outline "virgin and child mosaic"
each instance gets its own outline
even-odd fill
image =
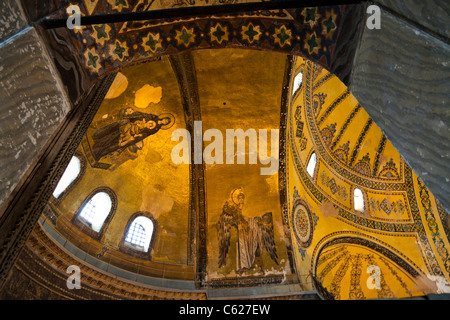
[[[150,136],[157,134],[159,130],[166,130],[172,127],[175,122],[175,117],[170,113],[164,113],[159,115],[137,111],[130,107],[120,109],[117,115],[100,120],[95,124],[90,137],[86,137],[85,144],[94,162],[98,164],[107,159],[111,162],[120,162],[119,158],[135,158],[131,155],[138,153],[136,152],[144,147],[144,140]],[[124,157],[125,152],[128,156]]]

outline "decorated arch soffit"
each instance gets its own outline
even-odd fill
[[[378,291],[379,297],[401,297],[433,292],[448,292],[450,266],[448,218],[441,206],[384,135],[340,80],[320,66],[297,56],[292,75],[292,79],[299,72],[303,72],[303,81],[300,89],[292,95],[289,104],[286,142],[287,146],[288,213],[296,255],[297,269],[304,273],[311,270],[320,282],[338,298],[377,297],[353,288],[353,293],[337,288],[345,276],[352,284],[361,274],[361,263],[370,263],[378,259],[385,267],[382,272],[404,290],[398,290],[393,293]],[[354,210],[353,193],[355,187],[361,188],[364,199],[364,211],[360,212]],[[313,176],[309,175],[306,170],[309,159],[314,151],[317,157],[317,163]],[[334,251],[325,243],[335,237],[342,237],[353,241],[340,240]],[[331,256],[338,253],[343,256],[333,264]],[[415,282],[414,286],[408,286],[403,278]],[[419,279],[428,279],[425,286]],[[406,291],[413,287],[416,292]],[[325,261],[330,256],[327,268]],[[362,245],[364,249],[354,249]]]
[[[222,48],[227,47],[277,51],[308,57],[326,68],[331,66],[336,42],[342,22],[342,16],[345,6],[323,6],[295,9],[263,10],[230,15],[225,14],[206,16],[199,18],[187,18],[129,22],[82,26],[71,30],[72,41],[88,79],[93,82],[96,78],[126,65],[154,59],[163,55],[178,53],[188,50],[208,48]],[[230,1],[232,2],[174,0],[161,2],[146,0],[123,0],[119,1],[107,0],[83,1],[70,1],[69,5],[79,5],[82,16],[110,13],[121,13],[215,4],[244,3],[248,1]],[[62,16],[67,16],[63,11]]]
[[[120,259],[131,259],[125,267],[129,269],[136,263],[146,266],[161,262],[182,265],[191,265],[192,253],[187,250],[190,246],[188,232],[188,217],[190,210],[190,173],[189,164],[173,165],[171,158],[171,151],[177,142],[171,140],[172,132],[177,129],[185,129],[187,121],[178,82],[169,59],[164,59],[127,68],[117,73],[105,97],[83,137],[76,153],[84,158],[85,166],[82,176],[62,199],[52,199],[44,212],[58,232],[83,250],[101,258],[106,253],[108,259],[115,260],[110,256],[116,256]],[[101,235],[94,237],[97,241],[81,241],[87,237],[71,224],[73,214],[91,191],[106,186],[113,189],[117,198],[117,204],[114,217]],[[119,248],[129,218],[137,212],[148,212],[152,218],[158,221],[158,234],[153,236],[150,253],[146,256],[124,252]],[[168,245],[169,241],[177,245]]]

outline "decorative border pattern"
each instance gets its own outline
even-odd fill
[[[443,241],[439,232],[439,226],[434,215],[432,210],[431,203],[428,190],[419,178],[417,179],[422,207],[424,208],[425,214],[425,220],[428,228],[431,233],[431,237],[440,257],[443,262],[445,270],[450,274],[450,256],[448,251]],[[435,274],[443,276],[442,272],[440,268],[435,270]]]
[[[171,22],[155,21],[110,25],[111,31],[99,26],[94,30],[91,26],[87,26],[80,30],[75,29],[71,30],[73,45],[78,51],[88,79],[95,80],[98,76],[129,64],[167,54],[172,54],[194,49],[234,47],[283,52],[289,54],[306,56],[330,70],[334,55],[334,51],[342,21],[342,13],[345,6],[321,6],[316,7],[270,11],[266,11],[269,15],[256,12],[248,12],[237,15],[228,15],[193,18],[187,20],[175,19]],[[87,8],[80,4],[81,13],[85,14]]]
[[[402,171],[400,177],[403,181],[393,182],[379,177],[368,179],[342,167],[326,150],[322,141],[315,122],[312,92],[313,62],[307,61],[307,66],[304,73],[304,102],[307,124],[316,151],[322,160],[326,163],[340,176],[355,185],[364,188],[369,189],[373,192],[381,191],[404,192],[408,200],[407,204],[410,210],[412,223],[395,223],[374,219],[370,219],[363,215],[357,214],[338,205],[333,204],[338,211],[338,219],[344,222],[354,226],[364,227],[374,233],[388,234],[396,236],[416,236],[425,264],[430,274],[439,276],[443,275],[428,238],[427,233],[423,224],[421,214],[416,197],[412,169],[405,163],[402,167]],[[315,184],[306,173],[304,165],[300,160],[299,151],[294,139],[290,139],[289,144],[290,144],[294,167],[302,184],[305,186],[305,190],[312,194],[312,199],[319,204],[328,198],[320,192]],[[292,118],[291,116],[289,132],[291,137],[293,137],[293,131]]]
[[[338,244],[355,244],[363,246],[373,250],[379,253],[395,263],[414,278],[419,277],[421,274],[420,268],[405,256],[394,248],[385,243],[378,243],[379,239],[365,235],[369,239],[361,238],[361,236],[357,236],[355,232],[336,232],[321,239],[315,247],[311,261],[311,270],[313,270],[315,276],[317,272],[318,263],[321,256],[321,252],[328,247]],[[326,240],[331,238],[331,240]]]
[[[283,226],[284,226],[284,236],[286,240],[286,247],[291,273],[295,274],[293,253],[289,219],[289,194],[287,186],[287,178],[288,174],[287,161],[287,130],[288,120],[289,104],[291,93],[292,80],[294,72],[293,67],[295,65],[296,57],[292,56],[287,56],[286,58],[283,82],[283,87],[281,95],[280,117],[279,136],[279,160],[278,183],[278,188]],[[300,91],[301,87],[297,90]]]
[[[291,223],[293,226],[293,232],[297,241],[298,245],[303,248],[307,248],[311,245],[313,237],[314,232],[314,228],[317,223],[318,217],[311,212],[306,202],[299,198],[297,190],[294,190],[292,211],[291,212]]]
[[[315,120],[313,104],[313,93],[312,88],[313,84],[312,80],[313,66],[313,62],[307,60],[307,67],[304,73],[304,85],[305,91],[304,101],[306,118],[311,137],[314,143],[316,150],[321,157],[336,173],[353,183],[362,187],[378,190],[391,190],[393,191],[404,190],[404,184],[401,182],[394,182],[391,180],[378,177],[375,179],[366,179],[368,178],[350,169],[343,167],[341,163],[334,159],[332,155],[328,153],[322,139]]]

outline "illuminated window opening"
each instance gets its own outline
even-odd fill
[[[314,175],[316,164],[317,161],[315,152],[313,152],[311,156],[306,169],[308,173],[312,178]]]
[[[103,192],[98,192],[84,205],[79,215],[80,220],[85,224],[89,226],[93,231],[99,232],[103,224],[111,210],[112,206],[112,201],[110,197],[107,193]]]
[[[303,74],[301,71],[295,76],[293,85],[292,94],[295,94],[300,87],[301,87]]]
[[[140,217],[135,218],[129,227],[125,239],[125,243],[131,247],[139,251],[148,252],[153,232],[153,222],[149,218],[142,216],[138,216]]]
[[[62,194],[79,175],[81,170],[81,164],[79,159],[75,156],[73,156],[56,187],[53,193],[53,197],[57,198]]]
[[[357,188],[355,188],[353,193],[354,203],[354,207],[355,211],[362,212],[364,211],[364,197],[361,189]]]

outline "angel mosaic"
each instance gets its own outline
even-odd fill
[[[226,258],[231,242],[231,232],[232,228],[236,228],[237,236],[237,261],[236,261],[238,272],[242,273],[255,267],[257,258],[259,261],[258,265],[264,274],[262,256],[264,248],[265,248],[274,262],[278,265],[278,258],[277,251],[274,239],[274,231],[272,213],[270,212],[254,217],[247,217],[242,214],[245,198],[242,188],[236,188],[231,193],[229,198],[224,204],[221,214],[217,223],[217,227],[219,247],[219,261],[218,266],[220,268],[226,265]]]

